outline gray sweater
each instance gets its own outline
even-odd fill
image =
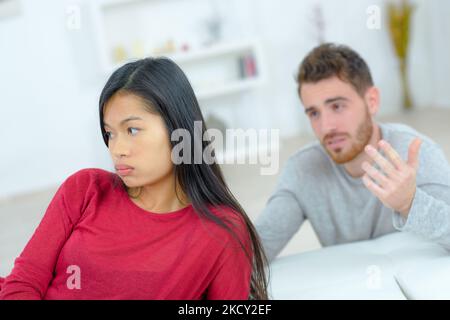
[[[429,138],[407,126],[399,124],[379,124],[382,134],[382,138],[390,143],[403,159],[407,159],[409,145],[416,136],[423,140],[419,155],[419,168],[417,174],[417,187],[415,197],[407,219],[402,218],[399,214],[384,206],[364,185],[361,178],[353,178],[345,170],[343,166],[335,164],[318,142],[307,145],[291,157],[284,168],[275,191],[268,201],[265,209],[257,219],[255,224],[269,260],[273,260],[280,252],[299,229],[305,219],[309,220],[323,247],[327,246],[375,238],[398,230],[419,234],[450,248],[450,167],[441,148]]]

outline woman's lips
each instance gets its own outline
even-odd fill
[[[130,174],[134,169],[133,167],[126,165],[116,165],[115,168],[118,174],[122,176],[125,176]]]
[[[131,172],[135,169],[131,168],[127,168],[129,169],[116,169],[117,173],[121,176],[126,176],[130,174],[131,174]]]

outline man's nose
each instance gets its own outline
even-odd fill
[[[321,126],[322,132],[326,132],[327,133],[336,131],[337,127],[336,120],[332,115],[328,114],[323,114],[321,118]]]

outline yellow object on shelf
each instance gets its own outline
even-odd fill
[[[173,54],[176,50],[176,48],[173,40],[169,40],[161,47],[155,48],[152,53],[156,55],[166,55]]]
[[[143,45],[142,41],[135,41],[133,44],[132,50],[132,54],[133,58],[143,58],[145,55],[144,45]]]
[[[127,54],[125,48],[122,46],[116,46],[113,51],[113,59],[114,63],[120,63],[126,60],[127,58]]]

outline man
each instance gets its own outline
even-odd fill
[[[314,132],[319,141],[306,146],[293,155],[287,162],[275,191],[268,201],[266,208],[256,221],[256,226],[265,248],[269,260],[273,260],[298,230],[306,218],[310,221],[322,245],[326,246],[370,239],[399,230],[417,233],[450,248],[450,167],[440,147],[429,138],[404,125],[378,123],[373,119],[379,108],[379,92],[373,83],[369,68],[363,59],[351,49],[345,46],[330,44],[324,44],[312,50],[301,63],[297,79],[299,96]]]

